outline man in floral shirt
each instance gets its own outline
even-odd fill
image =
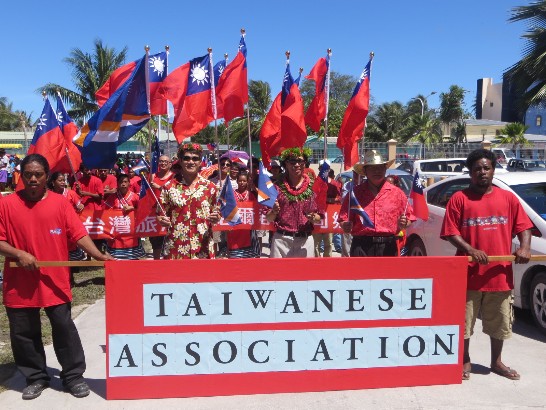
[[[163,186],[161,194],[161,200],[164,206],[166,215],[157,217],[161,225],[169,228],[164,245],[164,259],[193,259],[197,258],[210,259],[215,258],[212,236],[212,225],[218,223],[220,219],[217,202],[218,192],[216,185],[199,175],[202,156],[201,145],[188,143],[181,145],[177,154],[182,168],[181,173]]]

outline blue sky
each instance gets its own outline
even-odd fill
[[[142,57],[146,43],[150,45],[152,53],[163,51],[165,45],[170,45],[169,72],[194,57],[206,54],[207,47],[212,47],[215,62],[226,52],[233,58],[237,49],[241,26],[247,30],[248,64],[249,79],[269,81],[274,95],[280,91],[285,63],[284,51],[290,50],[292,71],[295,76],[299,67],[303,67],[306,75],[318,58],[324,56],[327,48],[332,48],[331,69],[340,73],[358,76],[368,60],[370,50],[375,52],[371,81],[371,92],[377,104],[397,100],[404,103],[418,94],[428,95],[431,91],[446,92],[453,83],[469,90],[466,101],[469,109],[475,94],[477,78],[492,77],[498,83],[504,70],[520,58],[524,43],[521,37],[526,28],[523,23],[507,23],[512,7],[529,4],[527,0],[467,0],[445,1],[436,0],[406,1],[280,1],[163,1],[159,2],[100,0],[86,2],[74,1],[10,1],[3,5],[3,55],[0,67],[0,95],[8,98],[16,109],[33,112],[33,119],[40,115],[43,104],[35,89],[50,81],[73,89],[69,67],[63,60],[74,47],[91,52],[94,38],[101,38],[104,44],[119,50],[128,45],[128,61]],[[436,108],[439,104],[438,95],[429,97],[429,105]]]

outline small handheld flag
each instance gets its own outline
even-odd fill
[[[413,212],[415,216],[425,221],[427,221],[429,217],[429,212],[427,204],[424,196],[423,187],[420,180],[418,172],[416,172],[413,181],[412,188],[410,193],[410,197],[413,202]]]
[[[227,179],[223,186],[219,196],[218,200],[220,204],[220,212],[222,217],[230,226],[234,226],[242,223],[241,217],[240,217],[233,189],[230,182]]]
[[[259,161],[259,171],[257,193],[257,199],[259,204],[267,207],[272,208],[278,196],[278,192],[273,183],[268,176],[265,171],[262,161]]]

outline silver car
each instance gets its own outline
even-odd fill
[[[424,191],[429,210],[429,221],[418,220],[407,229],[407,244],[409,256],[439,256],[454,255],[456,250],[448,241],[440,239],[440,232],[445,212],[446,204],[454,193],[469,186],[470,179],[468,175],[462,175],[449,178],[427,187]],[[542,173],[507,173],[494,176],[493,184],[498,187],[513,192],[518,197],[534,226],[532,232],[531,251],[532,255],[546,255],[546,175]],[[532,261],[528,264],[514,264],[514,299],[515,306],[525,309],[530,309],[535,322],[541,331],[546,334],[546,262]],[[517,237],[513,241],[512,251],[515,251],[519,244]]]

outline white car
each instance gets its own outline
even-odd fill
[[[418,220],[409,226],[407,232],[408,256],[445,256],[454,255],[456,250],[448,241],[440,239],[440,232],[445,212],[445,207],[448,201],[454,193],[468,187],[471,178],[467,175],[462,175],[449,178],[427,187],[424,191],[429,210],[429,221]],[[532,232],[531,249],[531,255],[546,255],[546,175],[542,173],[508,173],[496,175],[493,180],[494,185],[516,194],[534,225]],[[532,261],[528,264],[514,264],[514,305],[524,309],[530,309],[535,322],[541,331],[546,334],[546,262]],[[515,251],[519,244],[518,237],[514,237],[512,250]]]

